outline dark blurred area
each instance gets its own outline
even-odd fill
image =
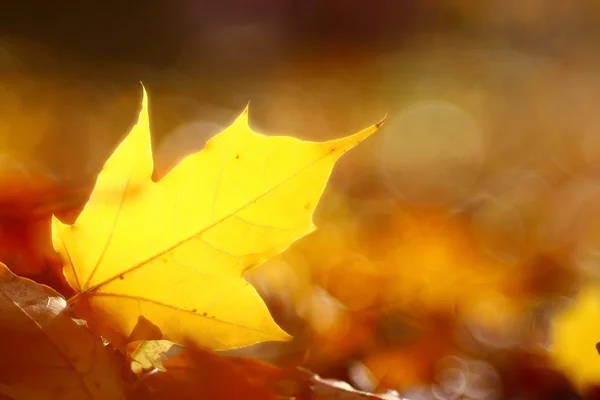
[[[588,315],[569,321],[573,329],[559,337],[562,347],[552,347],[552,322],[583,286],[597,284],[600,265],[600,188],[597,181],[600,163],[600,3],[593,0],[564,1],[368,0],[291,0],[153,1],[144,2],[16,2],[4,6],[0,14],[0,209],[0,258],[18,273],[43,281],[53,260],[41,224],[52,213],[68,212],[82,205],[101,166],[137,117],[142,81],[149,92],[157,179],[186,155],[202,149],[204,142],[230,124],[249,101],[252,128],[266,134],[324,140],[352,133],[389,115],[383,130],[340,162],[315,217],[318,231],[294,245],[287,253],[252,271],[248,278],[264,297],[281,326],[296,337],[292,343],[259,345],[241,352],[282,365],[303,365],[326,377],[342,379],[367,392],[394,388],[410,399],[576,399],[578,391],[593,398],[600,380],[600,359],[594,346],[600,339],[600,321]],[[580,352],[563,338],[591,331]]]
[[[534,133],[518,134],[514,130],[540,132],[546,114],[563,101],[571,106],[593,90],[579,87],[594,84],[595,54],[600,8],[596,2],[494,1],[478,4],[461,0],[435,1],[376,0],[247,1],[233,0],[213,2],[181,1],[151,1],[140,4],[86,1],[71,3],[16,2],[4,7],[0,20],[2,44],[1,65],[5,113],[17,118],[14,108],[25,106],[37,116],[29,125],[49,119],[42,127],[21,126],[2,130],[6,140],[29,155],[31,147],[46,145],[96,153],[88,155],[94,171],[130,121],[139,93],[139,81],[143,81],[153,94],[154,128],[158,141],[179,126],[206,114],[217,124],[226,124],[250,100],[257,127],[274,132],[296,130],[295,134],[317,136],[354,130],[407,102],[421,100],[459,101],[461,107],[483,107],[491,120],[500,119],[505,126],[495,128],[514,137],[504,142],[526,141]],[[75,170],[62,155],[46,152],[43,157],[55,173],[72,175]],[[99,139],[107,134],[93,134],[89,131],[110,131],[113,137]],[[302,125],[287,113],[303,114]],[[540,96],[547,104],[538,104],[527,96]]]

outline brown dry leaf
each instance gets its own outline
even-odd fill
[[[223,357],[209,351],[191,348],[187,348],[184,352],[166,360],[163,364],[166,371],[148,374],[140,379],[128,397],[133,400],[142,399],[152,400],[169,399],[208,399],[215,400],[224,399],[273,400],[277,399],[276,391],[281,390],[274,385],[285,377],[285,371],[252,359],[229,357]]]
[[[27,171],[24,167],[14,162],[7,163],[0,153],[0,259],[10,265],[12,271],[19,275],[31,277],[38,275],[46,269],[48,260],[54,254],[49,236],[49,225],[50,213],[44,213],[44,208],[54,207],[58,202],[58,191],[55,184],[47,174]]]
[[[347,383],[342,381],[331,379],[324,379],[316,375],[312,375],[309,380],[312,392],[311,400],[381,400],[404,400],[396,391],[391,390],[381,394],[375,394],[357,390]]]
[[[156,372],[143,376],[129,395],[130,400],[146,399],[150,400],[173,399],[209,399],[213,400],[226,399],[261,399],[332,400],[336,399],[353,400],[365,399],[382,400],[401,400],[400,396],[395,391],[389,391],[383,394],[374,394],[357,390],[345,382],[331,379],[325,379],[307,370],[300,368],[281,369],[250,358],[240,357],[224,357],[212,352],[194,348],[188,348],[183,352],[163,362],[166,372]]]
[[[16,400],[115,400],[124,398],[121,381],[116,363],[110,356],[100,339],[92,334],[81,320],[74,320],[64,298],[50,288],[13,274],[4,264],[0,264],[0,353],[2,357],[2,363],[0,367],[0,394]]]

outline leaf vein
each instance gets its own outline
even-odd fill
[[[146,302],[167,308],[184,312],[198,317],[228,325],[234,326],[268,335],[271,333],[265,331],[240,324],[230,321],[223,320],[219,318],[206,315],[169,304],[154,300],[142,297],[116,293],[96,292],[87,294],[90,296],[105,297],[114,297],[126,300],[135,300],[141,302]]]
[[[109,236],[101,253],[85,284],[85,288],[89,288],[88,287],[102,261],[104,258],[111,243],[120,217],[129,187],[132,171],[130,171],[130,174],[125,183],[125,186],[121,196],[117,211],[113,220],[112,227],[110,231]],[[135,166],[136,162],[133,163],[132,170]]]
[[[247,207],[253,204],[280,187],[298,176],[306,170],[312,167],[330,155],[329,153],[326,153],[280,182],[265,192],[244,204],[240,207],[216,221],[204,227],[196,233],[191,234],[187,237],[178,241],[174,244],[127,269],[111,277],[110,277],[88,289],[84,292],[92,292],[110,282],[126,274],[138,269],[169,252],[203,234],[228,219],[235,216],[238,213]]]
[[[38,321],[33,318],[26,310],[9,296],[1,286],[0,291],[8,301],[15,305],[27,318],[39,328],[41,332],[51,346],[55,349],[57,353],[64,361],[67,366],[74,371],[81,381],[82,385],[87,393],[93,398],[93,394],[88,387],[85,379],[79,372],[75,366],[71,361],[67,355],[63,354],[61,349],[52,339],[43,328]]]

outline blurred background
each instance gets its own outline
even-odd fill
[[[286,366],[301,365],[329,378],[343,379],[361,390],[380,392],[391,387],[410,399],[575,399],[577,391],[592,399],[600,382],[600,358],[594,344],[600,341],[600,297],[594,292],[600,273],[600,113],[600,3],[593,0],[491,0],[484,2],[460,0],[223,0],[219,1],[151,0],[141,4],[84,1],[35,4],[23,2],[6,7],[0,15],[0,258],[16,272],[56,286],[59,271],[46,230],[50,213],[73,217],[85,202],[98,171],[137,117],[142,80],[149,93],[156,180],[229,124],[250,101],[250,124],[258,132],[320,141],[347,135],[389,116],[379,133],[340,160],[314,219],[319,230],[293,245],[289,251],[246,274],[270,307],[278,323],[296,338],[290,343],[268,343],[233,352]],[[591,294],[585,305],[578,304],[582,288]]]

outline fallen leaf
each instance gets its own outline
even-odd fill
[[[277,392],[276,383],[285,377],[285,371],[273,366],[251,359],[232,357],[224,357],[206,350],[186,347],[185,351],[165,361],[164,366],[165,370],[143,376],[132,389],[128,397],[132,399],[158,400],[163,399],[194,399],[198,398],[215,400],[222,399],[246,399],[275,400]]]
[[[203,150],[186,158],[158,182],[152,182],[153,163],[150,140],[147,98],[145,91],[139,121],[105,164],[87,204],[73,225],[64,224],[55,217],[52,226],[53,245],[63,258],[65,277],[78,294],[69,301],[92,328],[121,348],[141,315],[157,326],[164,339],[179,343],[190,338],[198,347],[220,350],[240,347],[268,340],[287,340],[290,336],[277,326],[255,289],[241,278],[245,271],[282,252],[295,241],[314,230],[312,215],[337,159],[377,130],[379,123],[346,138],[324,142],[306,142],[290,137],[267,137],[252,131],[248,125],[247,108],[233,124],[208,142]]]
[[[52,289],[13,274],[4,264],[0,264],[0,347],[2,362],[0,369],[0,394],[16,400],[87,399],[107,400],[124,398],[120,377],[117,371],[116,364],[110,357],[100,339],[94,336],[83,323],[72,318],[70,309],[66,307],[66,300]]]
[[[342,381],[322,378],[310,371],[302,368],[279,368],[248,357],[224,357],[212,352],[192,347],[186,347],[185,351],[169,359],[164,362],[164,371],[146,375],[139,380],[133,388],[128,397],[133,400],[137,399],[156,400],[177,398],[181,399],[204,398],[213,400],[224,399],[291,399],[306,400],[355,399],[402,400],[396,391],[389,391],[380,395],[357,390],[347,383]]]
[[[73,193],[61,185],[47,173],[41,171],[31,172],[26,167],[16,163],[7,163],[0,151],[0,259],[8,265],[13,272],[20,276],[34,278],[39,282],[42,275],[50,275],[48,270],[58,261],[50,240],[50,218],[53,212],[61,212],[66,208],[70,207],[73,200]],[[47,283],[56,283],[46,279]]]
[[[336,399],[349,400],[406,400],[398,394],[398,392],[394,390],[389,390],[381,394],[376,394],[357,390],[346,382],[332,379],[326,379],[322,378],[317,375],[312,375],[310,378],[310,384],[312,392],[311,400],[332,400]]]
[[[550,354],[559,369],[572,379],[577,386],[581,389],[594,385],[600,384],[600,356],[597,350],[597,344],[600,340],[600,287],[591,286],[584,289],[578,296],[573,304],[554,317],[552,324],[550,344],[551,348]]]
[[[134,373],[139,374],[146,370],[156,369],[160,371],[166,371],[163,363],[166,359],[166,354],[176,345],[170,341],[164,340],[152,340],[148,341],[137,341],[128,344],[128,353],[131,360],[131,368]]]

